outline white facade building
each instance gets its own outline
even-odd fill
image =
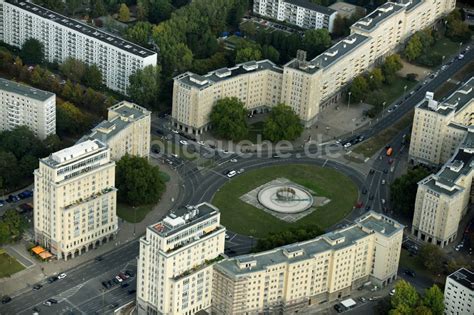
[[[192,315],[202,310],[210,309],[211,305],[213,273],[213,264],[224,251],[225,235],[225,228],[220,225],[220,214],[218,209],[207,203],[202,203],[190,209],[179,209],[158,223],[147,228],[146,233],[140,240],[140,252],[138,261],[137,284],[137,302],[138,314],[152,314],[169,315],[173,314]]]
[[[56,62],[60,63],[71,57],[89,64],[96,64],[102,74],[104,84],[111,89],[126,94],[129,83],[129,76],[138,70],[150,65],[156,65],[158,55],[154,52],[78,21],[49,10],[35,4],[21,0],[0,0],[0,40],[10,45],[20,48],[26,40],[33,38],[38,40],[44,45],[45,59],[50,62]]]
[[[474,314],[474,273],[471,271],[464,268],[461,268],[447,277],[445,287],[444,293],[445,315],[470,315]]]
[[[38,138],[43,140],[50,135],[55,134],[56,130],[56,98],[55,94],[20,84],[15,82],[0,78],[0,131],[11,130],[19,126],[27,126]]]
[[[308,0],[254,0],[253,12],[258,15],[289,23],[305,29],[319,29],[324,28],[332,32],[333,28],[333,24],[337,14],[337,11],[323,6],[318,5]]]
[[[39,159],[39,167],[34,173],[34,224],[35,240],[47,249],[59,259],[69,259],[81,254],[113,238],[117,232],[118,226],[116,211],[115,162],[110,160],[110,152],[106,145],[97,140],[88,140],[51,154],[48,158]]]

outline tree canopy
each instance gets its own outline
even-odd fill
[[[160,199],[162,194],[165,190],[165,185],[160,176],[160,172],[158,166],[153,166],[148,162],[146,158],[131,156],[127,154],[120,159],[116,165],[116,186],[119,192],[118,195],[118,200],[132,206],[137,206],[157,203]]]
[[[408,217],[412,217],[413,213],[416,196],[417,189],[418,187],[417,183],[424,178],[430,174],[425,168],[417,167],[412,170],[409,170],[406,174],[401,176],[394,180],[390,187],[391,204],[393,205],[393,210],[398,212]]]
[[[456,9],[449,14],[446,20],[447,21],[446,28],[446,36],[456,41],[464,42],[469,41],[472,35],[472,32],[467,24],[462,19],[460,10]]]
[[[443,294],[437,285],[434,285],[425,291],[422,297],[418,294],[415,288],[411,284],[404,280],[399,280],[395,286],[395,292],[391,299],[391,309],[389,312],[390,315],[442,315],[444,312],[444,298]]]
[[[128,22],[130,19],[130,11],[128,7],[125,3],[122,3],[120,6],[118,14],[118,20],[122,22]]]
[[[161,68],[158,66],[149,66],[138,70],[130,76],[129,81],[128,93],[132,100],[141,105],[146,107],[150,109],[157,109],[159,104],[159,93],[161,89],[161,84],[160,78]]]
[[[4,214],[2,220],[0,220],[0,244],[4,244],[10,242],[11,240],[18,239],[22,234],[27,225],[22,217],[18,213],[15,209],[7,209]]]
[[[21,48],[20,53],[20,58],[27,64],[32,65],[36,65],[44,63],[44,47],[42,43],[36,39],[30,38],[24,42]]]
[[[246,120],[246,116],[247,112],[242,101],[235,97],[230,98],[226,97],[218,100],[212,109],[210,116],[210,122],[212,126],[212,131],[217,137],[236,141],[244,139],[247,135],[249,129]]]
[[[298,116],[290,106],[283,104],[278,104],[277,106],[273,107],[271,111],[264,124],[263,137],[273,142],[284,140],[294,140],[301,135],[303,131],[303,127]]]

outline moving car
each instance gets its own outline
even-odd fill
[[[234,170],[231,170],[231,171],[227,173],[227,177],[230,178],[231,178],[237,174],[238,173]]]

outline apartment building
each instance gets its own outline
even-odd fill
[[[334,21],[338,12],[330,8],[315,4],[315,3],[308,0],[254,0],[253,12],[261,16],[271,18],[280,21],[284,21],[302,28],[309,29],[319,29],[326,28],[332,33]]]
[[[474,314],[474,273],[471,271],[464,268],[461,268],[447,277],[445,287],[444,293],[445,315],[469,315]]]
[[[110,152],[106,145],[97,140],[88,140],[54,153],[47,157],[39,160],[39,168],[34,171],[34,223],[35,241],[48,249],[59,259],[71,259],[113,238],[117,232],[118,226],[116,212],[115,162],[110,160]]]
[[[145,235],[140,240],[140,252],[138,260],[137,285],[137,302],[138,314],[176,314],[191,315],[203,310],[207,310],[211,307],[213,272],[213,265],[224,251],[225,235],[225,228],[220,225],[220,214],[218,209],[207,203],[202,203],[193,207],[179,209],[158,223],[148,227]]]
[[[366,13],[366,9],[360,6],[341,1],[338,1],[329,6],[329,8],[335,10],[341,17],[348,18],[352,17],[356,13],[360,12],[364,14]]]
[[[413,162],[432,166],[441,166],[450,159],[466,136],[469,126],[474,126],[474,77],[466,82],[456,91],[443,101],[435,101],[432,92],[427,92],[425,99],[415,106],[414,120],[410,143],[409,153],[409,157]]]
[[[348,296],[352,290],[359,288],[369,281],[382,287],[396,280],[403,235],[404,226],[388,217],[371,211],[356,220],[352,226],[325,234],[314,239],[281,247],[259,253],[231,258],[220,261],[214,267],[212,314],[253,314],[310,313],[309,307]]]
[[[464,139],[453,156],[436,174],[432,174],[418,183],[412,227],[412,233],[420,240],[443,247],[455,240],[461,219],[466,213],[470,204],[474,199],[474,191],[472,188],[472,181],[474,173],[474,129],[472,125],[471,127],[466,127],[467,133]]]
[[[27,126],[33,132],[36,137],[43,140],[56,132],[56,98],[55,94],[20,84],[15,82],[0,78],[0,131],[11,130],[19,126]]]
[[[102,74],[104,84],[111,89],[126,94],[129,83],[129,76],[138,70],[150,65],[156,65],[158,57],[156,53],[111,34],[105,32],[32,3],[22,0],[0,0],[0,40],[10,45],[20,48],[27,39],[34,38],[41,42],[44,46],[45,57],[47,61],[60,63],[70,57],[80,60],[89,65],[93,64],[97,65]]]
[[[78,142],[82,142],[89,139],[96,139],[106,144],[110,150],[110,159],[117,161],[126,154],[148,158],[150,149],[151,116],[151,112],[136,104],[125,101],[122,101],[108,109],[108,118],[100,123],[88,134],[82,137]]]
[[[218,69],[202,76],[188,72],[174,78],[172,113],[175,127],[187,133],[200,134],[209,127],[209,113],[217,100],[227,96],[235,96],[240,98],[249,110],[264,107],[270,108],[276,104],[282,102],[292,107],[299,116],[304,125],[309,126],[317,121],[320,111],[339,101],[346,86],[355,77],[381,61],[396,49],[415,32],[431,25],[455,8],[455,0],[400,0],[396,3],[388,2],[357,22],[351,28],[351,34],[311,60],[306,60],[305,53],[299,52],[295,59],[291,60],[281,68],[267,60],[247,62],[251,66],[237,65],[233,68]],[[259,101],[249,101],[250,94]],[[257,84],[245,85],[244,82],[260,82]]]

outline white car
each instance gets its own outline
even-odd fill
[[[188,146],[188,142],[185,140],[180,140],[179,143],[186,146],[187,144]]]
[[[391,290],[389,294],[391,296],[393,296],[395,293],[396,292],[395,288]]]
[[[180,133],[176,130],[174,129],[170,131],[173,133],[177,134]]]
[[[119,283],[120,283],[124,280],[122,278],[117,275],[115,278],[115,280],[116,278]]]
[[[386,181],[384,180],[386,179],[382,179],[381,184],[384,185]]]
[[[198,141],[196,142],[200,145],[205,145],[204,141]]]
[[[244,168],[242,168],[238,170],[237,173],[240,174],[241,174],[245,171]]]
[[[58,275],[58,279],[63,279],[67,276],[66,273],[62,273]]]
[[[234,170],[231,170],[228,174],[227,172],[227,177],[230,178],[231,178],[237,174],[238,173]]]
[[[352,146],[353,145],[349,142],[348,141],[345,145],[344,143],[344,148],[348,148]]]
[[[230,160],[230,162],[235,163],[238,161],[236,160],[238,159],[234,158]]]
[[[225,236],[225,240],[226,238],[227,240],[231,238],[230,237],[226,232]]]

